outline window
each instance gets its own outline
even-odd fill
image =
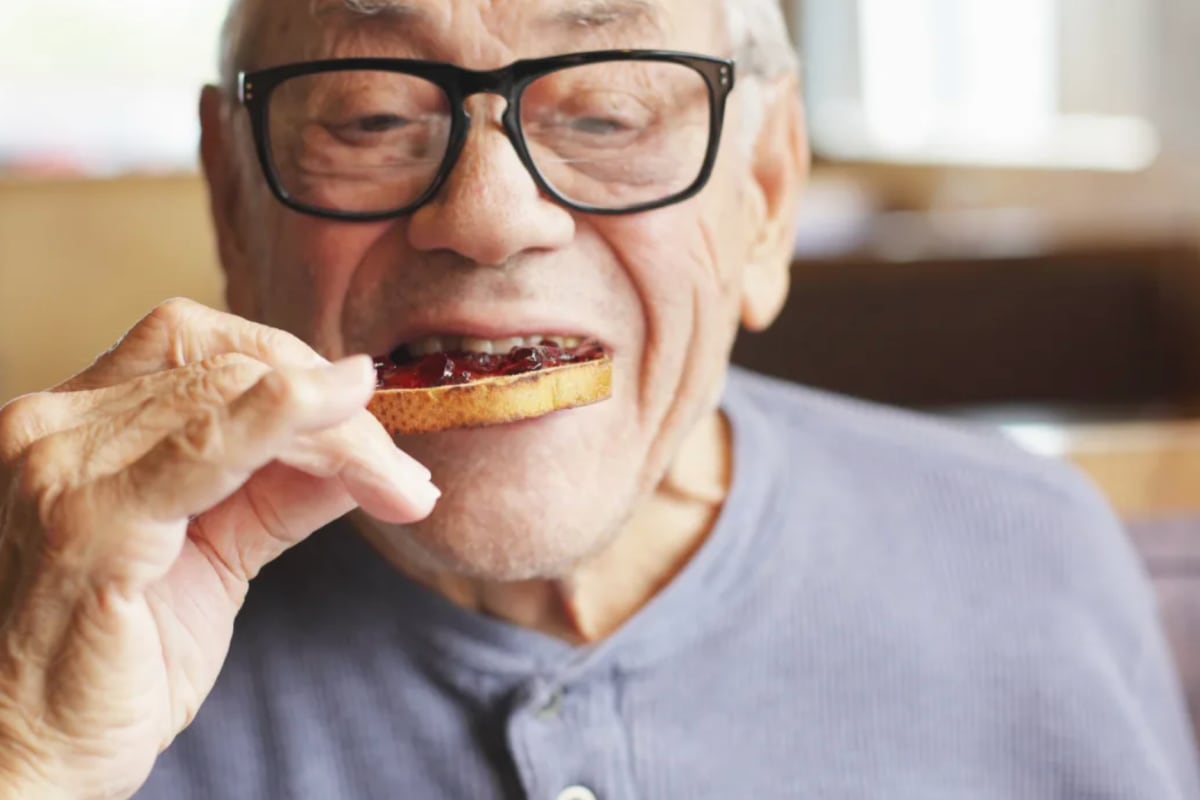
[[[195,168],[198,133],[197,104],[199,86],[215,76],[218,31],[227,5],[227,0],[56,0],[48,2],[10,0],[0,4],[0,130],[0,172],[23,174],[58,173],[100,175],[131,171],[171,171]]]
[[[807,87],[814,145],[819,152],[834,159],[926,163],[1139,170],[1153,162],[1159,151],[1158,135],[1150,120],[1154,97],[1158,16],[1147,0],[804,0],[799,17],[809,69]]]

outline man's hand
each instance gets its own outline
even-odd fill
[[[365,356],[330,365],[299,339],[187,301],[172,300],[156,309],[86,371],[49,392],[20,397],[0,410],[0,796],[128,797],[144,782],[157,756],[190,721],[211,689],[228,650],[234,619],[253,576],[280,553],[356,506],[390,523],[410,522],[428,515],[437,497],[426,470],[399,450],[364,407],[374,388],[373,368]]]

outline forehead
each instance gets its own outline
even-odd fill
[[[514,60],[558,53],[611,48],[658,48],[691,50],[724,56],[721,0],[356,0],[250,0],[252,20],[244,50],[250,57],[249,69],[302,60],[363,55],[422,58],[453,62],[470,68],[489,69]]]

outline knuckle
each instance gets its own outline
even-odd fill
[[[211,359],[216,364],[213,368],[205,371],[201,379],[211,394],[222,402],[228,402],[238,395],[246,391],[271,370],[265,363],[244,355],[234,353]]]
[[[188,329],[196,317],[205,310],[204,306],[188,298],[176,297],[164,301],[154,308],[135,328],[127,338],[133,340],[165,341],[169,346],[165,355],[169,364],[176,366],[183,366],[193,360],[190,356]]]
[[[279,371],[272,371],[263,376],[257,386],[266,405],[275,412],[285,415],[298,412],[308,405],[308,392],[299,379],[294,375]]]
[[[78,488],[65,487],[56,491],[44,491],[41,496],[33,499],[41,532],[41,544],[45,555],[60,568],[72,569],[82,572],[94,541],[84,533],[89,527],[86,521],[94,516],[94,509],[86,507],[85,493]]]
[[[33,490],[57,480],[63,469],[58,436],[52,436],[35,441],[25,450],[20,467],[21,487]]]
[[[57,434],[36,441],[27,448],[19,463],[16,489],[19,497],[43,510],[57,493],[71,471],[68,456],[64,451],[62,435]],[[47,521],[48,514],[42,512],[41,517],[43,522]]]
[[[166,437],[164,441],[171,457],[196,461],[217,461],[225,450],[224,424],[224,416],[219,408],[209,408],[191,419],[180,429]]]
[[[44,392],[19,396],[0,408],[0,457],[6,462],[17,456],[29,438],[36,435],[46,399]]]
[[[164,323],[170,326],[175,326],[181,323],[194,314],[198,304],[194,301],[181,297],[174,297],[160,303],[143,319],[141,324],[155,326]]]
[[[336,450],[323,454],[324,457],[318,463],[317,474],[322,477],[333,477],[342,473],[353,463],[354,457],[351,453],[344,450]]]

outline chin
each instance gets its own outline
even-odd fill
[[[419,560],[419,568],[448,571],[468,577],[499,582],[561,577],[612,542],[628,517],[637,496],[639,470],[628,465],[642,463],[627,426],[619,425],[616,404],[611,401],[562,412],[535,420],[480,429],[400,438],[397,444],[429,467],[443,495],[431,517],[420,523],[383,530],[389,544],[405,558]]]

